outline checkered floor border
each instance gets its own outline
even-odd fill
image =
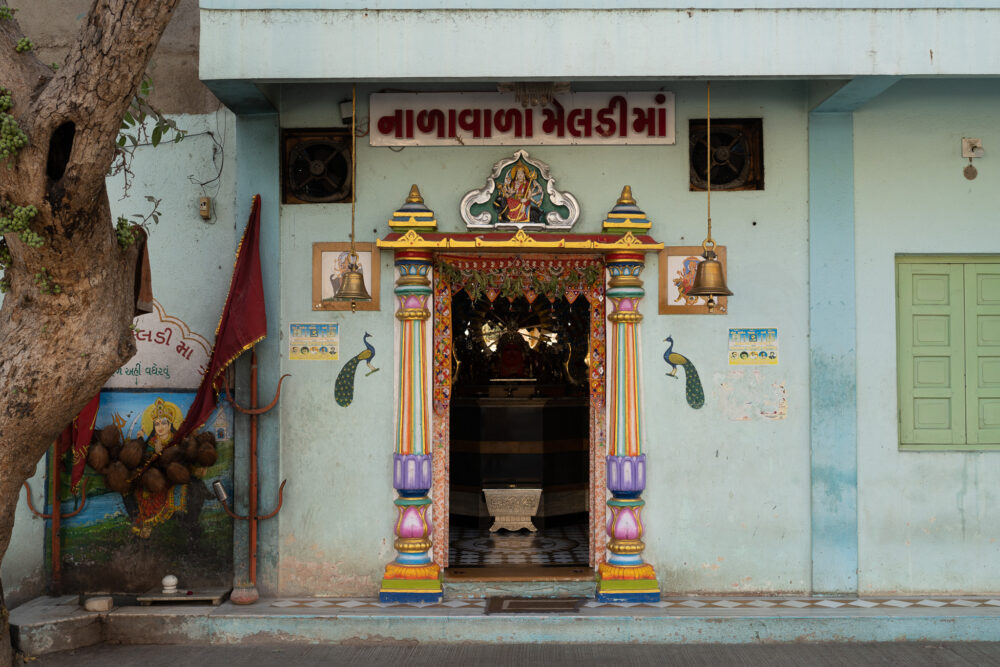
[[[787,598],[731,598],[709,597],[696,598],[678,597],[664,597],[659,602],[645,603],[603,603],[591,600],[583,604],[584,608],[619,607],[657,608],[720,609],[752,608],[803,609],[808,608],[825,609],[867,609],[876,608],[891,609],[920,608],[972,608],[979,607],[1000,609],[1000,599],[942,597],[928,598],[815,598],[809,597]],[[269,606],[281,608],[340,608],[344,609],[408,607],[427,608],[454,608],[485,607],[485,599],[457,599],[436,603],[407,603],[401,602],[383,603],[371,599],[314,598],[278,599]]]
[[[514,532],[503,530],[493,533],[488,530],[462,527],[453,527],[450,532],[449,565],[457,567],[506,566],[531,565],[538,566],[562,566],[587,565],[589,557],[588,539],[585,524],[543,528],[534,533],[523,530]]]

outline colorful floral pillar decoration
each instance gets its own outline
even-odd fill
[[[607,502],[610,512],[606,528],[609,538],[607,559],[599,565],[597,600],[607,602],[641,602],[658,601],[660,592],[654,568],[643,561],[641,554],[644,549],[641,511],[644,503],[640,496],[645,487],[646,471],[646,458],[642,451],[641,398],[638,377],[638,326],[643,316],[638,312],[639,302],[644,295],[643,284],[639,277],[644,265],[644,257],[640,252],[611,252],[605,260],[610,277],[606,294],[614,309],[609,315],[611,337],[608,356],[610,364],[608,395],[609,409],[609,442],[607,462],[607,486],[613,497]],[[627,187],[622,196],[630,206],[635,206]]]
[[[432,484],[432,455],[430,449],[430,420],[428,394],[428,372],[425,361],[425,324],[430,316],[427,303],[432,291],[428,275],[431,267],[432,254],[424,250],[402,250],[397,252],[395,262],[399,275],[395,289],[397,300],[396,318],[400,321],[400,331],[398,416],[393,464],[393,485],[399,495],[395,501],[398,515],[394,530],[396,538],[393,546],[399,554],[394,561],[386,565],[379,596],[381,602],[440,602],[442,595],[440,567],[431,560],[431,523],[428,516],[432,500],[427,496]],[[411,191],[410,203],[420,195]]]

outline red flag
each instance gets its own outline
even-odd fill
[[[58,443],[58,455],[63,456],[70,448],[73,452],[72,461],[71,488],[75,493],[84,473],[89,445],[93,435],[96,417],[100,402],[100,393],[93,397],[60,435]]]
[[[237,251],[234,270],[225,306],[216,333],[216,339],[209,362],[209,366],[203,378],[197,394],[174,439],[178,441],[205,423],[217,406],[217,395],[224,381],[223,370],[241,354],[265,337],[267,328],[259,248],[260,208],[260,196],[255,194],[249,221]]]

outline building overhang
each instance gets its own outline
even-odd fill
[[[951,77],[995,76],[1000,58],[1000,10],[996,7],[931,6],[833,8],[802,1],[799,7],[778,7],[771,1],[741,10],[716,1],[699,8],[656,8],[644,0],[630,3],[634,8],[604,8],[595,2],[541,2],[526,10],[502,3],[438,1],[366,3],[346,2],[334,10],[315,0],[201,0],[200,77],[207,82],[251,81],[257,83],[356,81],[660,80],[686,78],[841,78],[888,76]]]

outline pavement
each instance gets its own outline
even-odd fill
[[[404,665],[408,667],[460,665],[543,665],[547,667],[593,665],[613,665],[620,667],[647,665],[723,666],[727,665],[812,666],[904,665],[908,667],[974,665],[1000,665],[1000,642],[961,642],[927,643],[922,642],[785,644],[637,645],[595,644],[513,644],[491,645],[462,643],[445,645],[366,643],[358,645],[260,646],[104,645],[46,655],[26,663],[34,667],[105,667],[109,665],[141,665],[145,667],[174,667],[178,665],[237,664],[241,667],[332,665]]]

